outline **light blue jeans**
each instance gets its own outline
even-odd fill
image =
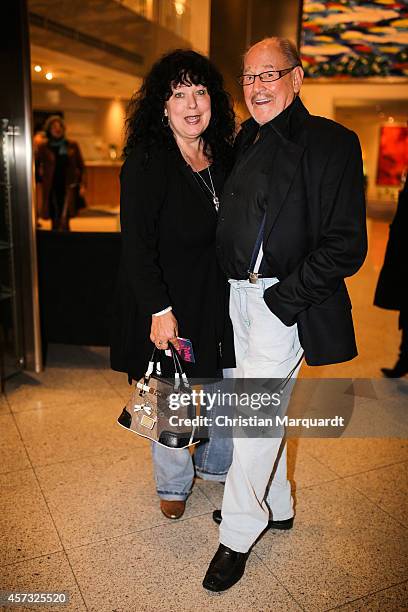
[[[266,527],[270,518],[274,520],[285,520],[294,516],[290,482],[287,478],[287,464],[286,441],[276,437],[252,438],[239,435],[233,437],[234,458],[226,480],[222,508],[222,522],[220,526],[220,542],[235,551],[246,553]],[[264,278],[253,284],[243,280],[230,280],[230,314],[234,331],[234,342],[237,368],[223,374],[234,378],[283,379],[291,372],[292,384],[288,384],[281,398],[281,410],[285,413],[294,383],[300,368],[299,360],[302,354],[297,325],[286,326],[269,310],[263,298],[266,289],[278,282],[278,278]]]
[[[186,500],[191,491],[195,475],[205,480],[225,482],[228,471],[232,461],[233,443],[231,438],[220,437],[210,430],[209,435],[209,440],[202,442],[195,446],[193,456],[188,449],[175,450],[166,448],[156,443],[152,443],[152,454],[157,493],[161,499],[172,501],[177,500]]]

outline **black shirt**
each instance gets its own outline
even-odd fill
[[[245,122],[237,138],[235,166],[225,184],[221,200],[217,238],[217,249],[220,265],[228,278],[240,280],[247,279],[254,247],[266,208],[269,183],[269,173],[266,168],[271,166],[281,138],[279,134],[285,127],[293,107],[293,103],[276,117],[261,127],[252,118]],[[265,277],[272,277],[276,275],[273,270],[267,269],[264,262],[259,270]]]
[[[68,162],[68,156],[65,147],[64,152],[60,153],[61,149],[59,142],[55,144],[51,141],[49,145],[55,156],[55,167],[53,176],[52,189],[58,199],[64,200],[66,187],[66,173]]]

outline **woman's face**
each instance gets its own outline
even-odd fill
[[[52,137],[56,139],[62,138],[64,135],[64,128],[62,124],[58,121],[56,120],[52,122],[50,126],[49,131]]]
[[[202,85],[181,85],[174,87],[171,96],[165,104],[164,114],[168,117],[170,127],[175,135],[184,139],[193,140],[199,137],[205,130],[208,126],[211,118],[211,100],[206,87]]]

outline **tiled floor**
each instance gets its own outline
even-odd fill
[[[47,370],[39,375],[28,373],[7,383],[7,397],[0,397],[0,480],[2,485],[0,519],[0,587],[22,591],[69,591],[69,610],[141,612],[199,610],[260,612],[275,611],[395,611],[408,609],[407,524],[408,442],[401,439],[292,439],[289,443],[289,469],[296,500],[295,528],[288,532],[267,532],[252,551],[245,576],[234,588],[222,595],[210,595],[201,588],[201,580],[217,544],[217,529],[211,518],[211,511],[220,505],[224,488],[218,483],[197,481],[182,521],[168,522],[160,512],[153,482],[148,443],[123,431],[114,423],[129,392],[125,376],[108,370],[107,349],[52,345]],[[361,355],[351,363],[325,368],[303,368],[301,376],[378,377],[380,366],[394,363],[399,339],[396,314],[371,307],[374,286],[383,254],[386,223],[370,222],[370,254],[362,271],[350,283]],[[6,610],[30,609],[12,606]]]

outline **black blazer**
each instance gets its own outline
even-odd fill
[[[143,148],[139,146],[126,160],[121,171],[121,228],[122,250],[113,318],[111,346],[111,365],[113,369],[126,372],[136,379],[144,373],[153,348],[150,338],[151,315],[171,305],[179,326],[179,335],[192,340],[196,363],[190,366],[185,364],[188,376],[213,377],[218,375],[221,367],[234,367],[234,360],[231,323],[227,314],[226,280],[219,267],[216,259],[215,238],[217,215],[213,204],[202,190],[174,144],[150,151],[149,160],[146,164]],[[211,167],[214,182],[221,190],[225,177],[223,171],[218,166]],[[172,363],[170,359],[163,357],[164,373]]]
[[[408,310],[408,294],[405,277],[408,260],[408,182],[406,179],[404,187],[399,194],[397,210],[393,220],[390,226],[389,235],[383,266],[380,273],[374,299],[374,304],[379,307],[387,309],[398,310]]]
[[[285,128],[279,133],[280,145],[274,158],[263,160],[263,168],[269,178],[269,193],[263,247],[265,260],[281,281],[265,291],[264,299],[270,310],[286,325],[298,324],[299,337],[305,352],[306,362],[310,365],[325,365],[352,359],[357,353],[351,310],[351,302],[343,279],[356,273],[364,261],[367,248],[363,175],[360,145],[356,134],[331,120],[311,115],[297,97]],[[245,138],[245,131],[253,129],[254,120],[248,120],[238,138],[238,150]]]

